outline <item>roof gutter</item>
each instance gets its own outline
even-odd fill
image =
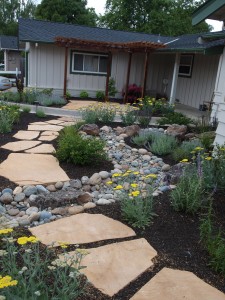
[[[215,33],[208,33],[201,36],[204,40],[211,40],[224,39],[225,37],[225,31],[221,32]]]

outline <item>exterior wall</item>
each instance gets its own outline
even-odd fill
[[[225,77],[225,49],[224,47],[224,51],[221,56],[217,75],[214,94],[214,98],[213,103],[214,103],[211,116],[213,118],[217,118],[218,122],[218,126],[216,132],[216,137],[214,143],[217,143],[221,145],[225,143],[225,83],[224,85]]]
[[[5,50],[5,71],[15,71],[17,67],[19,71],[20,69],[20,58],[21,60],[20,52],[17,51]]]
[[[178,77],[176,96],[180,103],[196,108],[199,108],[199,105],[206,101],[210,101],[212,98],[214,90],[219,60],[220,56],[218,55],[213,55],[209,56],[200,54],[195,54],[191,78],[183,77]]]

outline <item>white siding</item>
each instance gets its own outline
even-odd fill
[[[202,105],[204,101],[210,101],[213,95],[215,85],[216,75],[218,67],[219,59],[219,55],[213,55],[209,56],[200,54],[195,54],[193,66],[192,74],[191,78],[183,77],[178,77],[176,97],[180,103],[193,107],[198,108],[201,103]]]
[[[225,48],[224,51],[221,57],[216,80],[214,96],[214,103],[212,112],[211,116],[212,118],[216,117],[218,120],[218,125],[216,133],[215,143],[224,144],[225,142]]]

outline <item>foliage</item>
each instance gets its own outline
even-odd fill
[[[128,86],[127,95],[127,99],[128,103],[132,104],[136,102],[138,98],[142,97],[141,96],[142,90],[143,89],[135,84],[132,84]],[[123,96],[125,96],[125,92],[123,92]]]
[[[53,95],[53,88],[46,88],[42,90],[41,93],[50,97],[51,96]]]
[[[89,97],[89,95],[87,91],[81,91],[80,94],[80,98],[84,99]]]
[[[197,1],[193,0],[156,0],[142,1],[142,2],[135,0],[106,0],[106,11],[104,15],[100,17],[100,25],[111,29],[133,31],[150,33],[173,36],[176,36],[189,33],[209,32],[211,27],[204,22],[196,26],[192,26],[192,14],[194,10],[204,2],[204,0]]]
[[[210,204],[207,213],[201,218],[200,227],[200,232],[201,242],[203,243],[207,250],[210,256],[210,260],[209,264],[212,266],[215,271],[220,273],[225,276],[225,239],[224,237],[221,229],[217,230],[215,228],[212,221],[213,218],[212,201],[210,198]]]
[[[22,109],[24,113],[30,113],[30,109],[31,111],[30,107],[23,107]]]
[[[13,124],[17,122],[19,122],[20,116],[19,106],[15,105],[8,105],[0,102],[0,133],[8,133],[12,131]]]
[[[139,146],[143,146],[144,145],[148,142],[152,140],[152,132],[140,131],[139,131],[138,135],[137,135],[133,137],[132,138],[132,142]]]
[[[137,120],[141,127],[147,128],[148,127],[151,120],[151,114],[150,114],[146,116],[138,115]]]
[[[40,244],[37,238],[33,236],[28,237],[24,236],[17,238],[8,235],[14,230],[10,229],[1,229],[0,234],[1,238],[0,243],[3,248],[0,253],[0,269],[3,276],[0,276],[0,281],[1,295],[6,297],[6,299],[16,299],[20,300],[39,299],[71,300],[76,299],[82,294],[84,285],[81,282],[80,270],[82,269],[81,262],[84,255],[87,254],[77,249],[74,255],[68,257],[65,250],[68,246],[64,243],[58,243],[61,249],[56,250]],[[57,251],[61,256],[61,262],[57,257]]]
[[[65,5],[65,1],[61,0],[42,0],[40,4],[38,5],[36,10],[35,15],[37,19],[47,20],[56,22],[60,22],[74,24],[86,25],[91,26],[95,26],[96,22],[97,16],[93,8],[86,8],[87,2],[86,0],[67,0]]]
[[[38,93],[36,98],[40,105],[45,106],[60,106],[65,105],[65,100],[58,95],[50,95],[42,91]]]
[[[71,97],[71,93],[67,91],[66,90],[66,94],[65,97],[66,95],[66,100],[69,100]]]
[[[174,111],[174,105],[172,105],[164,98],[162,98],[158,99],[147,96],[143,97],[145,98],[138,98],[137,101],[137,105],[139,108],[141,112],[146,112],[147,114],[151,113],[152,114],[164,114],[173,113]]]
[[[97,138],[84,138],[75,130],[73,126],[70,126],[65,128],[61,131],[57,140],[58,143],[56,153],[56,157],[60,160],[58,161],[63,161],[70,162],[77,165],[85,165],[96,164],[101,161],[106,159],[106,154],[104,150],[105,143]]]
[[[174,210],[193,214],[197,212],[200,208],[202,204],[202,193],[203,195],[202,181],[198,174],[197,169],[197,168],[193,166],[189,166],[184,169],[184,172],[179,181],[177,185],[176,189],[172,190],[170,194],[170,199],[171,199]]]
[[[220,189],[224,189],[225,187],[225,145],[222,146],[216,145],[213,152],[212,156],[209,156],[209,154],[204,154],[206,155],[202,157],[201,166],[202,164],[203,175],[204,181],[203,181],[205,189],[209,189],[213,190],[215,188]]]
[[[37,109],[36,113],[37,117],[41,118],[45,118],[46,116],[45,112],[41,109]]]
[[[31,18],[34,16],[35,8],[36,8],[35,1],[30,0],[26,1],[16,0],[0,0],[0,35],[8,35],[17,36],[18,34],[18,25],[17,21],[19,17],[27,18]]]
[[[122,216],[128,223],[134,227],[145,229],[144,228],[149,225],[155,215],[153,211],[153,197],[151,193],[149,193],[147,197],[143,198],[142,196],[137,193],[133,193],[133,197],[125,194],[124,193],[121,199],[121,208]]]
[[[104,100],[105,98],[105,93],[102,91],[97,91],[96,94],[96,99],[100,100]]]
[[[162,126],[162,125],[173,124],[184,125],[188,125],[193,123],[193,121],[192,119],[187,117],[181,113],[176,112],[172,112],[167,114],[163,117],[158,120],[158,124]]]
[[[148,147],[154,154],[159,155],[166,155],[172,152],[177,146],[177,141],[175,137],[173,136],[166,135],[162,133],[163,134],[159,134],[156,136],[154,136],[154,140],[150,143],[149,142]]]
[[[182,142],[180,146],[174,149],[173,153],[172,151],[172,156],[175,161],[178,162],[184,158],[184,157],[188,159],[189,161],[192,157],[193,155],[192,151],[193,152],[196,147],[202,147],[202,143],[197,139],[193,139],[195,140],[186,141]]]
[[[109,96],[114,97],[116,95],[117,91],[115,84],[115,79],[111,77],[109,80],[108,86],[108,90]]]
[[[204,132],[199,135],[199,138],[204,148],[210,150],[212,148],[215,137],[215,132],[213,131],[209,132]]]
[[[102,122],[106,124],[112,123],[116,115],[116,108],[109,105],[110,104],[102,103],[98,103],[98,104],[81,109],[81,111],[82,119],[87,123],[91,123]]]
[[[121,112],[123,111],[120,112],[120,116],[123,124],[126,126],[132,125],[136,122],[137,118],[137,114],[135,113],[133,108],[131,106],[127,105],[125,111]]]

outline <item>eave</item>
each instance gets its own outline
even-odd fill
[[[192,15],[192,25],[196,25],[208,18],[211,19],[221,21],[223,21],[225,17],[225,0],[209,0],[202,4],[197,10],[196,9]]]

